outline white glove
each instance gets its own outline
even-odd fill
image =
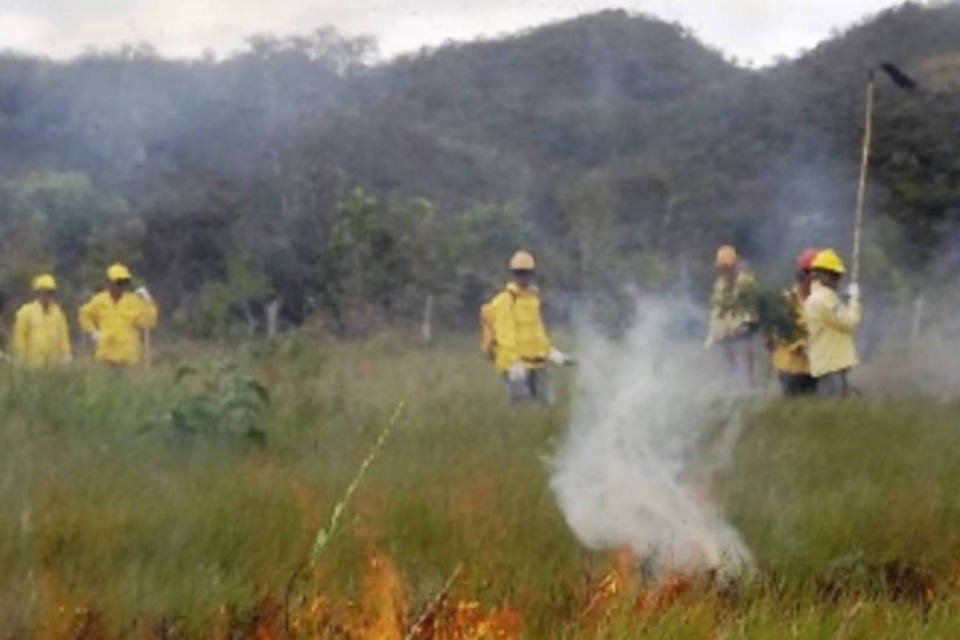
[[[98,330],[94,330],[89,333],[90,337],[94,344],[98,343],[100,339],[100,333]]]
[[[147,301],[152,301],[152,296],[148,290],[145,286],[141,286],[135,290],[135,293],[142,298]]]
[[[859,300],[860,296],[860,288],[858,283],[854,282],[848,286],[847,293],[851,300]]]
[[[711,332],[706,338],[703,344],[703,350],[707,350],[713,347],[714,343],[714,337]]]
[[[507,374],[508,380],[512,383],[521,383],[526,380],[527,370],[521,362],[517,361],[512,364],[508,370]]]
[[[547,357],[548,361],[555,365],[562,366],[570,362],[571,358],[562,352],[555,348],[551,348],[551,349]]]

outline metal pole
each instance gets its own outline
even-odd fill
[[[875,72],[871,70],[867,86],[865,116],[865,125],[863,139],[860,173],[857,194],[853,246],[853,265],[851,281],[858,282],[862,239],[862,232],[869,161],[872,142],[873,113],[874,107],[875,81]]]

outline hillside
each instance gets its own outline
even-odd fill
[[[952,269],[939,252],[960,228],[960,180],[953,149],[960,106],[950,63],[960,50],[960,3],[928,7],[906,4],[853,27],[799,58],[759,72],[737,68],[678,26],[613,10],[546,26],[499,40],[450,45],[382,65],[369,64],[370,45],[325,28],[303,39],[255,39],[248,50],[225,60],[166,61],[144,47],[92,54],[64,63],[0,54],[0,246],[10,257],[0,277],[5,296],[18,297],[31,271],[56,267],[76,290],[89,289],[103,263],[117,256],[130,261],[156,286],[184,330],[215,334],[241,317],[255,331],[263,303],[279,298],[288,323],[316,313],[342,331],[356,315],[388,322],[413,319],[427,294],[437,296],[445,319],[472,318],[478,299],[500,279],[499,260],[517,244],[527,243],[545,258],[553,289],[610,296],[631,279],[649,287],[704,285],[713,246],[735,241],[757,264],[778,264],[800,244],[829,243],[847,247],[860,135],[863,85],[869,65],[893,60],[925,82],[925,92],[907,96],[881,84],[872,188],[868,278],[887,279],[895,263],[906,280],[931,268],[945,280]]]
[[[339,117],[318,135],[334,138],[339,157],[359,172],[370,170],[376,187],[394,188],[407,186],[390,171],[398,154],[433,167],[429,150],[475,168],[467,172],[490,181],[477,183],[426,171],[418,180],[430,194],[443,194],[455,202],[488,197],[493,193],[508,197],[529,197],[544,189],[543,179],[556,172],[572,172],[603,165],[643,148],[658,111],[670,104],[692,100],[708,87],[745,74],[705,48],[679,27],[615,10],[541,28],[504,40],[443,47],[427,56],[408,58],[374,71],[361,79],[359,96],[347,108],[350,122],[378,123],[376,131],[393,130],[389,137],[357,138],[353,127],[341,127]],[[356,160],[369,154],[376,149],[374,166]],[[375,183],[382,171],[384,184]]]

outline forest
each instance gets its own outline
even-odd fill
[[[960,267],[960,155],[960,4],[905,4],[865,20],[794,58],[757,70],[710,49],[682,26],[620,11],[607,11],[493,40],[451,44],[382,62],[373,41],[321,27],[301,37],[257,36],[233,56],[165,60],[144,44],[88,53],[63,62],[7,52],[0,54],[0,291],[6,318],[27,293],[30,276],[41,270],[55,270],[68,304],[102,285],[102,268],[116,260],[127,261],[162,304],[165,333],[218,338],[265,332],[268,307],[279,311],[281,328],[311,322],[345,338],[419,321],[429,298],[441,326],[472,327],[478,305],[502,283],[506,258],[521,245],[537,254],[551,317],[561,320],[586,304],[617,324],[634,291],[678,292],[696,299],[709,287],[712,252],[721,243],[734,242],[766,281],[779,286],[789,275],[791,256],[800,246],[829,244],[849,253],[866,79],[870,68],[891,60],[917,79],[921,89],[906,93],[885,82],[878,83],[876,141],[871,163],[864,284],[869,300],[895,310],[926,294],[949,311],[960,302],[950,286]]]

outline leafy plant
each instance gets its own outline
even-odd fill
[[[252,376],[241,370],[235,362],[224,362],[205,372],[187,364],[179,368],[175,375],[178,384],[185,384],[191,380],[195,381],[193,391],[181,399],[169,412],[169,424],[178,438],[189,439],[199,436],[209,436],[216,437],[229,436],[246,439],[260,446],[266,444],[266,433],[261,426],[263,413],[270,404],[269,390]]]
[[[764,335],[790,342],[800,338],[794,311],[786,294],[782,289],[766,288],[758,292],[756,306],[759,326]]]

